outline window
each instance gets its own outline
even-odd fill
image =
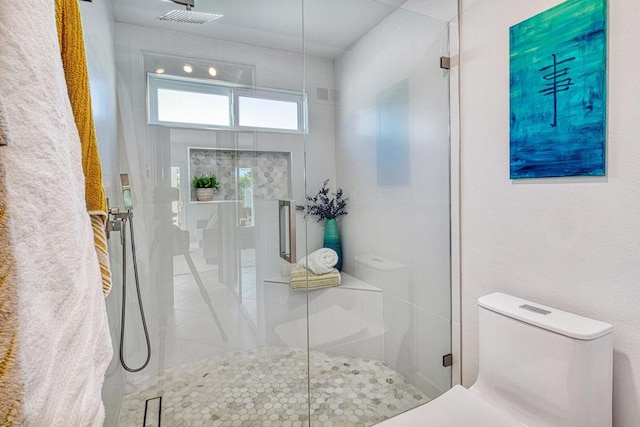
[[[238,178],[238,188],[239,198],[242,202],[240,209],[240,226],[254,226],[253,213],[253,187],[252,168],[237,168]]]
[[[239,96],[239,105],[238,109],[239,123],[240,127],[266,128],[273,129],[296,130],[300,129],[299,122],[299,112],[298,103],[290,101],[285,101],[245,96]]]
[[[178,127],[211,128],[220,128],[227,129],[231,127],[232,121],[232,94],[230,88],[208,85],[204,85],[193,79],[182,79],[169,76],[162,76],[150,74],[148,78],[148,120],[150,124]]]
[[[229,84],[224,82],[195,79],[148,73],[148,124],[176,127],[239,130],[256,130],[276,132],[299,133],[305,132],[304,97],[302,93],[272,89],[251,87]]]
[[[183,220],[182,216],[183,214],[183,208],[182,210],[183,203],[182,198],[180,194],[181,180],[180,167],[171,167],[171,186],[177,196],[172,199],[172,208],[173,224],[180,228],[182,227]]]
[[[229,96],[214,94],[200,93],[176,90],[164,89],[158,89],[157,94],[158,123],[191,123],[199,125],[205,125],[230,127],[229,101]]]

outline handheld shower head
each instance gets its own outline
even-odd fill
[[[129,179],[128,174],[121,174],[120,176],[121,182],[121,186],[123,190],[128,189],[130,189]]]
[[[120,174],[121,182],[121,186],[123,194],[124,204],[124,209],[127,211],[131,211],[133,208],[133,204],[132,200],[131,191],[128,174]]]

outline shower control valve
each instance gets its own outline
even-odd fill
[[[122,229],[122,221],[117,219],[111,219],[111,215],[112,213],[110,210],[109,214],[109,218],[107,219],[105,231],[106,231],[106,235],[107,239],[110,239],[111,232],[120,232]]]
[[[110,238],[110,233],[114,231],[120,232],[122,230],[122,226],[123,220],[130,220],[133,216],[133,212],[130,210],[122,212],[120,210],[118,207],[109,208],[109,213],[106,225],[106,232],[107,238]]]
[[[109,237],[109,233],[112,231],[121,231],[121,221],[117,220],[113,220],[109,219],[106,225],[107,237]]]

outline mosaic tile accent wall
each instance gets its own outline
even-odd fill
[[[190,181],[196,176],[213,174],[217,176],[220,186],[219,190],[214,196],[214,200],[238,200],[237,189],[237,168],[251,168],[253,178],[253,199],[290,199],[290,153],[276,152],[199,149],[189,148],[190,173]],[[195,191],[192,187],[191,201],[195,201]]]

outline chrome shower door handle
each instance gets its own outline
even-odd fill
[[[279,200],[279,254],[281,258],[290,263],[296,263],[296,231],[295,208],[294,202],[289,200]]]

